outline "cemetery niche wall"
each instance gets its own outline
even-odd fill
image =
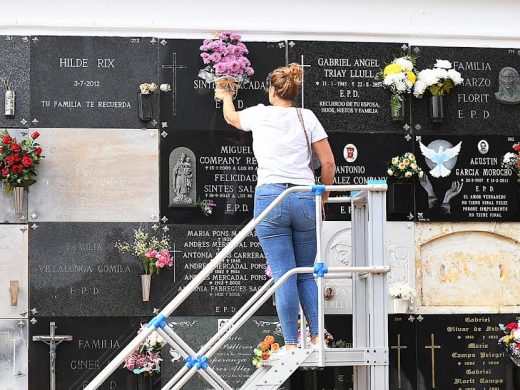
[[[56,379],[58,388],[82,389],[156,311],[172,300],[252,216],[256,169],[251,134],[235,130],[224,122],[221,105],[213,100],[213,86],[199,78],[201,39],[164,39],[159,37],[1,36],[0,41],[0,79],[8,78],[15,97],[14,115],[0,115],[0,125],[17,137],[38,128],[45,154],[36,182],[25,195],[22,214],[14,212],[12,195],[0,194],[0,383],[0,388],[35,389],[50,379],[49,346],[32,338],[48,335],[54,321],[57,335],[73,337],[57,346]],[[420,297],[407,314],[390,315],[390,384],[392,389],[458,388],[465,390],[506,390],[518,387],[518,370],[497,345],[498,324],[513,320],[519,309],[517,292],[520,187],[514,175],[501,167],[501,158],[519,140],[518,49],[411,46],[407,43],[292,41],[269,42],[246,42],[255,72],[249,85],[240,90],[234,104],[240,109],[269,101],[264,91],[266,76],[272,69],[290,62],[303,63],[305,75],[298,105],[314,110],[328,133],[337,166],[335,184],[363,184],[372,179],[385,179],[391,158],[411,151],[426,175],[399,186],[390,180],[387,201],[388,232],[385,252],[392,266],[389,283],[404,282],[416,287]],[[178,310],[170,325],[195,348],[208,338],[267,280],[265,258],[256,238],[252,234]],[[417,70],[432,66],[438,58],[449,60],[465,81],[443,98],[444,121],[432,123],[429,117],[429,98],[406,97],[403,122],[391,121],[389,92],[374,77],[384,65],[403,53],[417,55]],[[237,335],[211,360],[217,371],[236,389],[250,376],[252,349],[264,335],[279,332],[273,299],[268,301]],[[139,259],[115,250],[115,241],[131,239],[137,227],[169,237],[174,265],[152,280],[149,302],[142,301]],[[326,327],[335,337],[335,346],[351,345],[351,286],[345,281],[328,280],[326,295]],[[328,205],[324,234],[329,264],[348,265],[351,260],[350,205]],[[284,389],[353,389],[351,368],[340,367],[311,372],[297,372]],[[105,389],[143,389],[138,376],[121,367],[106,382]],[[182,363],[174,352],[165,347],[161,374],[154,377],[152,388],[161,388]],[[143,99],[138,86],[143,83],[171,84],[171,92],[158,91]],[[206,383],[196,376],[187,389],[208,389]],[[437,159],[441,149],[453,151],[451,158]],[[202,201],[212,202],[211,213],[203,212]],[[6,90],[1,90],[0,107],[6,107]]]

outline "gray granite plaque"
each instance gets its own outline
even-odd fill
[[[170,154],[169,159],[169,207],[196,207],[197,196],[196,193],[196,158],[194,153],[189,148],[183,147],[175,148]]]
[[[263,252],[256,237],[252,233],[240,245],[196,290],[175,312],[178,315],[233,315],[268,279],[265,274],[266,262]],[[172,298],[188,284],[220,251],[234,236],[240,227],[225,225],[168,225],[172,246],[172,254],[175,259],[173,278],[172,284],[168,293],[164,298]],[[271,298],[261,308],[257,314],[262,315],[271,315],[275,313]]]
[[[28,276],[27,269],[28,265],[27,261],[28,255],[28,229],[27,225],[12,225],[0,225],[0,318],[27,318],[28,302]]]
[[[252,364],[253,350],[267,335],[275,336],[275,341],[283,345],[283,341],[279,327],[278,317],[268,317],[253,317],[213,356],[209,360],[210,366],[234,389],[240,388],[243,384],[256,369]],[[212,337],[225,322],[227,318],[209,317],[178,317],[169,323],[176,333],[182,338],[196,351]],[[166,384],[182,366],[184,362],[179,355],[168,348],[163,349],[162,383]],[[196,375],[184,386],[191,390],[211,390],[212,388],[202,377]],[[288,384],[284,384],[280,389],[288,390]]]
[[[304,66],[304,76],[301,97],[298,102],[304,107],[312,110],[327,131],[357,131],[362,132],[403,131],[403,125],[410,122],[409,103],[405,102],[405,118],[403,122],[393,123],[390,114],[390,92],[382,87],[381,82],[376,81],[375,77],[380,70],[409,47],[400,43],[311,41],[289,41],[288,46],[288,62],[296,62]]]
[[[131,129],[41,129],[40,143],[47,146],[44,160],[41,164],[37,181],[31,188],[29,200],[29,220],[36,223],[45,221],[122,222],[158,221],[159,196],[158,191],[158,131],[154,129],[143,130]]]
[[[443,47],[434,47],[422,46],[412,48],[412,52],[418,54],[417,66],[419,70],[426,68],[432,68],[437,59],[450,60],[453,69],[459,72],[464,80],[461,85],[455,86],[451,92],[443,97],[444,119],[438,123],[432,123],[429,117],[430,93],[426,92],[421,100],[412,99],[414,128],[418,134],[478,134],[482,135],[499,134],[515,135],[519,133],[520,107],[520,79],[518,73],[520,66],[518,49],[497,48]]]
[[[0,36],[0,127],[28,127],[30,120],[30,90],[29,86],[30,70],[30,37],[26,36]],[[15,94],[14,109],[14,115],[5,115],[5,103],[6,93],[5,86],[2,85],[2,79],[7,83],[8,87]]]
[[[139,84],[157,82],[158,78],[158,47],[157,40],[152,38],[110,37],[92,37],[34,36],[31,43],[31,122],[33,127],[70,127],[125,128],[154,127],[158,124],[154,119],[144,122],[140,122],[138,104]],[[152,117],[158,120],[158,91],[153,96],[152,104],[155,109]]]
[[[24,390],[28,389],[28,325],[26,320],[0,319],[0,388],[7,390]]]
[[[143,302],[140,275],[144,273],[141,260],[134,255],[118,252],[114,246],[117,240],[133,241],[133,229],[141,226],[146,232],[153,233],[150,225],[107,223],[39,223],[37,229],[30,231],[29,249],[31,294],[30,299],[30,308],[37,308],[39,316],[122,316],[151,315],[154,308],[162,308],[170,300],[173,293],[172,285],[173,269],[163,269],[160,275],[152,277],[150,297],[150,302]]]
[[[56,335],[71,335],[74,340],[63,342],[57,347],[56,356],[56,389],[82,390],[131,340],[136,334],[141,323],[146,323],[150,319],[142,318],[101,317],[93,318],[87,318],[39,317],[38,322],[29,326],[31,338],[36,335],[49,335],[49,322],[56,322]],[[30,389],[48,389],[49,375],[49,347],[43,343],[30,341]],[[121,366],[97,389],[102,390],[143,390],[138,385],[138,376]],[[153,380],[153,389],[160,389],[160,377],[156,376]]]

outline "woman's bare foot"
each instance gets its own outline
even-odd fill
[[[317,336],[313,336],[311,339],[311,343],[314,345],[318,345],[319,341],[319,337]]]
[[[293,350],[297,349],[297,344],[285,344],[285,349],[288,350]]]

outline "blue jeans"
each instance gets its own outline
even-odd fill
[[[275,282],[279,279],[288,271],[296,267],[312,267],[314,263],[316,254],[316,239],[315,198],[312,192],[291,193],[256,227],[256,233],[268,262],[272,270]],[[298,339],[298,321],[299,303],[300,301],[312,336],[318,335],[317,287],[312,274],[298,274],[290,277],[276,292],[276,308],[281,324],[284,339],[286,344],[296,344]],[[292,185],[282,184],[265,184],[256,188],[255,197],[254,214],[255,218],[281,193]]]

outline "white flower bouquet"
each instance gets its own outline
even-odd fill
[[[453,87],[462,83],[463,79],[460,73],[452,68],[450,61],[438,59],[432,69],[429,68],[422,70],[418,73],[413,92],[414,96],[421,99],[427,89],[434,96],[443,96],[451,91]]]
[[[395,299],[401,299],[407,301],[413,301],[417,295],[415,289],[405,283],[395,283],[390,286],[389,291],[390,296]]]
[[[391,63],[386,65],[383,71],[378,74],[379,78],[383,80],[382,84],[384,88],[388,89],[392,92],[391,101],[390,99],[392,116],[398,116],[399,113],[403,104],[403,95],[411,93],[413,85],[416,81],[415,58],[410,56],[403,56],[393,60]]]
[[[513,144],[513,151],[515,152],[510,152],[506,153],[503,157],[502,164],[501,164],[503,168],[509,169],[516,174],[518,178],[518,182],[520,182],[520,143]]]

